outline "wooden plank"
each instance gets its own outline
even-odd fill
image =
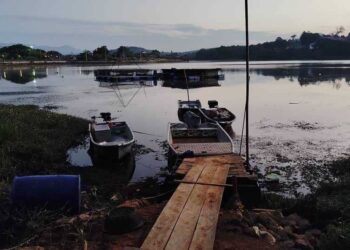
[[[203,206],[191,244],[189,249],[198,250],[198,249],[205,250],[209,250],[213,249],[214,245],[216,230],[217,223],[224,189],[223,187],[209,187],[207,191],[206,198],[205,202]],[[219,167],[221,168],[217,168],[214,178],[216,182],[225,182],[228,174],[229,168]]]
[[[232,176],[247,176],[251,175],[246,171],[245,165],[244,167],[244,161],[241,156],[233,154],[224,154],[226,155],[210,156],[205,156],[201,157],[189,158],[184,159],[182,163],[179,167],[176,172],[179,176],[184,176],[192,167],[193,166],[199,164],[200,161],[203,165],[205,163],[216,164],[222,166],[229,166],[230,168],[229,175]]]
[[[174,182],[188,184],[193,184],[200,185],[213,186],[228,187],[233,187],[233,185],[227,184],[223,184],[208,182],[202,182],[196,181],[198,182],[190,182],[179,180],[174,180]]]
[[[189,196],[193,190],[194,184],[184,184],[179,186],[165,207],[152,228],[146,239],[142,244],[141,249],[149,250],[160,249],[164,249],[168,240],[179,217],[187,201]],[[202,172],[205,167],[204,165],[199,165],[192,168],[187,174],[185,179],[188,181],[197,181]]]
[[[196,184],[178,220],[169,240],[165,249],[170,250],[184,249],[188,249],[191,243],[192,239],[202,207],[204,203],[206,198],[205,196],[209,186]],[[218,166],[206,166],[198,180],[198,182],[211,182]],[[183,185],[189,185],[187,184],[180,184]]]

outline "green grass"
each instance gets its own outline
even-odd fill
[[[71,116],[53,113],[49,111],[41,110],[35,106],[18,106],[0,105],[0,181],[9,181],[15,175],[19,175],[47,173],[55,172],[55,168],[63,166],[66,162],[66,153],[69,148],[80,143],[86,135],[88,121]]]
[[[32,234],[62,215],[62,211],[48,211],[44,209],[29,210],[21,209],[12,209],[9,193],[12,180],[14,176],[23,175],[70,173],[71,171],[64,166],[68,165],[66,159],[66,153],[69,148],[79,144],[83,141],[87,134],[88,121],[86,120],[66,115],[53,113],[45,110],[41,110],[35,106],[22,106],[0,105],[0,216],[0,247],[15,245],[34,235]]]

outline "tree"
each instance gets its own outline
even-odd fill
[[[344,26],[340,26],[336,28],[336,31],[335,35],[337,36],[344,33],[345,31],[345,27]]]
[[[291,39],[294,41],[297,35],[296,36],[295,34],[291,36]]]
[[[56,51],[48,51],[47,54],[48,58],[52,60],[62,59],[60,58],[62,58],[62,54]]]
[[[107,47],[108,46],[103,46],[96,48],[93,52],[93,58],[97,60],[107,60],[109,51]]]
[[[157,58],[161,56],[161,55],[160,51],[156,50],[152,50],[150,54],[152,54],[150,55]]]
[[[274,46],[280,48],[285,48],[287,46],[288,42],[280,37],[277,37],[273,45]]]
[[[93,60],[93,56],[92,52],[91,52],[88,50],[84,50],[83,52],[77,55],[77,60],[80,61],[88,61]]]
[[[301,44],[304,46],[308,46],[312,43],[316,42],[317,40],[321,38],[321,35],[319,33],[303,32],[300,38]]]
[[[124,46],[120,46],[117,50],[116,55],[118,58],[125,58],[133,56],[133,54],[128,48]]]

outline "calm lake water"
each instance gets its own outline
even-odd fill
[[[251,80],[250,124],[252,164],[262,177],[275,172],[284,185],[281,189],[287,192],[306,192],[322,179],[327,178],[327,173],[324,166],[327,162],[341,157],[350,156],[350,62],[328,62],[287,62],[252,63]],[[132,86],[116,88],[102,87],[94,78],[94,69],[118,67],[63,67],[21,67],[4,70],[0,69],[0,102],[10,104],[33,104],[41,106],[57,106],[56,112],[69,114],[88,119],[100,112],[110,112],[122,120],[126,120],[134,130],[137,142],[153,150],[136,156],[136,168],[131,180],[135,181],[141,178],[160,174],[167,165],[163,143],[166,139],[168,122],[177,122],[177,101],[187,98],[186,90],[167,87],[159,80],[156,85],[149,83],[142,85],[136,83]],[[236,151],[239,152],[239,143],[242,126],[245,97],[245,72],[243,63],[221,62],[208,62],[194,63],[187,63],[122,66],[126,68],[145,68],[152,69],[173,68],[222,68],[226,80],[218,82],[218,86],[190,89],[191,99],[200,99],[206,106],[207,100],[217,99],[220,105],[229,108],[237,117],[233,125],[236,136]],[[91,161],[86,151],[86,145],[69,151],[69,160],[73,165],[90,166]]]

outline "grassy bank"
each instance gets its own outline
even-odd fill
[[[267,195],[264,199],[264,205],[270,208],[283,209],[286,214],[294,213],[295,212],[307,218],[315,225],[322,229],[324,233],[322,235],[320,243],[320,249],[350,249],[350,158],[336,161],[329,166],[330,171],[334,177],[333,181],[321,184],[315,193],[296,199],[290,199],[275,195]]]
[[[2,182],[8,182],[16,175],[39,174],[55,172],[55,167],[62,167],[66,162],[66,153],[69,148],[78,144],[83,140],[87,133],[87,127],[88,121],[71,116],[53,113],[45,110],[41,110],[35,106],[16,106],[0,105],[0,177]]]
[[[35,106],[22,106],[0,105],[0,211],[0,247],[7,246],[20,242],[34,231],[50,222],[54,218],[60,215],[58,211],[47,211],[43,209],[30,211],[12,210],[9,198],[9,192],[12,179],[16,175],[51,174],[67,172],[66,163],[66,153],[69,148],[78,144],[84,139],[87,133],[87,127],[88,121],[67,115],[57,114],[45,110],[41,110]]]
[[[66,212],[59,209],[52,211],[40,208],[30,210],[12,207],[10,197],[11,184],[14,176],[45,174],[79,174],[82,180],[81,205],[82,213],[89,211],[106,211],[129,198],[151,196],[158,193],[167,191],[168,186],[163,188],[156,178],[151,178],[136,184],[127,186],[135,168],[135,158],[131,156],[120,162],[114,162],[107,168],[90,167],[86,168],[72,167],[67,161],[67,150],[85,141],[87,135],[88,121],[86,120],[41,109],[35,106],[16,106],[0,104],[0,227],[0,248],[18,246],[23,243],[28,244],[39,237],[42,232],[51,228],[52,223],[67,216]],[[146,149],[139,145],[138,150],[134,150],[136,154],[142,154]],[[81,225],[75,229],[79,232],[85,228]],[[76,240],[84,239],[77,236]]]

